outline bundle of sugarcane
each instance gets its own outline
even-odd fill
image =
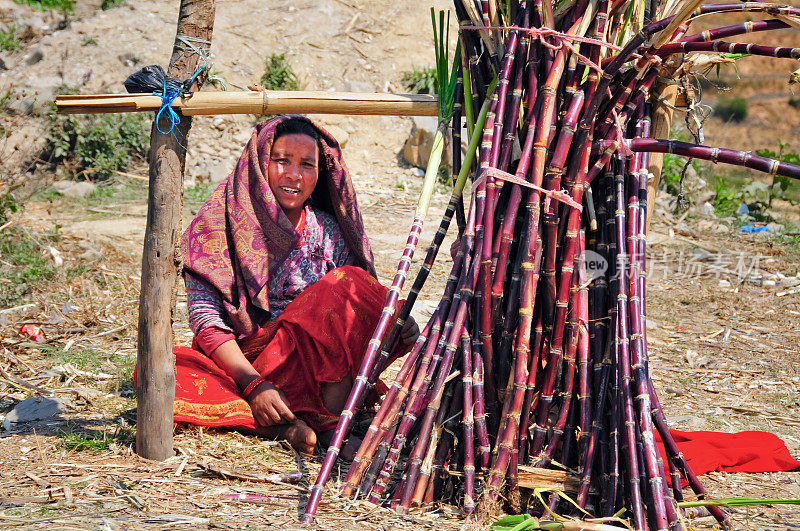
[[[554,493],[542,508],[532,502],[526,509],[612,519],[623,513],[636,529],[680,527],[681,481],[702,497],[704,489],[675,445],[649,374],[645,328],[647,196],[650,152],[668,152],[800,178],[800,167],[738,151],[650,138],[652,109],[662,104],[652,92],[657,79],[685,71],[682,54],[692,51],[740,50],[740,46],[719,42],[719,37],[798,25],[800,10],[769,3],[711,4],[630,0],[504,1],[455,0],[464,68],[452,115],[454,135],[461,131],[462,103],[470,139],[468,158],[477,152],[477,163],[454,156],[456,178],[452,198],[420,273],[378,356],[378,346],[388,326],[379,330],[362,367],[363,380],[354,388],[304,517],[310,522],[353,414],[382,369],[435,258],[454,212],[459,222],[459,244],[441,301],[403,364],[363,440],[343,482],[345,494],[366,496],[372,503],[389,503],[401,513],[428,502],[455,501],[471,514],[479,497],[488,505],[504,497],[513,510],[527,504],[519,489],[519,466],[565,468],[580,479],[571,505]],[[726,27],[685,37],[692,18],[709,13],[747,10],[764,12],[775,19]],[[798,58],[798,50],[746,45],[746,53]],[[473,177],[471,199],[466,216],[460,203],[465,177]],[[656,449],[656,433],[665,444],[666,463]],[[718,507],[709,508],[720,522],[726,519]]]

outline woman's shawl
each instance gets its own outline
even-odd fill
[[[267,321],[269,308],[267,289],[269,276],[296,246],[300,238],[278,203],[268,185],[267,170],[276,126],[289,116],[279,116],[257,125],[237,163],[236,168],[203,205],[182,237],[182,254],[185,270],[214,286],[221,293],[230,323],[238,334],[251,335]],[[320,161],[320,174],[316,189],[326,185],[330,197],[334,215],[353,256],[361,267],[376,276],[371,249],[365,233],[353,186],[343,160],[338,142],[323,129],[304,117],[294,116],[310,123],[319,130],[324,159]]]

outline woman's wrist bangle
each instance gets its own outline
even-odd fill
[[[263,376],[259,376],[251,381],[242,391],[242,396],[246,401],[252,393],[260,384],[265,382],[267,380]]]

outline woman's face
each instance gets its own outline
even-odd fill
[[[302,134],[291,134],[282,136],[273,142],[268,167],[268,180],[270,188],[279,204],[291,222],[296,225],[301,216],[305,201],[310,197],[316,185],[318,178],[319,152],[317,143],[312,137]]]

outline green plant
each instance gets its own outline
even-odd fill
[[[113,8],[116,7],[121,4],[124,0],[103,0],[101,6],[102,10],[108,10]]]
[[[82,41],[82,46],[96,46],[98,43],[96,39],[94,37],[90,36],[85,36]]]
[[[42,158],[54,165],[63,165],[72,175],[85,174],[94,181],[108,180],[115,171],[125,170],[134,159],[143,159],[146,155],[149,144],[149,135],[146,128],[149,118],[141,114],[104,115],[100,117],[78,117],[71,115],[63,116],[52,113],[48,117],[45,137],[47,141]]]
[[[16,27],[14,24],[10,24],[4,29],[0,29],[0,50],[14,50],[20,48],[20,41],[15,38]]]
[[[0,96],[0,111],[5,111],[7,110],[7,106],[12,97],[12,93],[10,91],[6,91],[6,92],[1,95],[3,96]]]
[[[56,270],[48,261],[42,253],[43,249],[39,241],[30,236],[22,230],[13,226],[0,233],[0,278],[0,306],[13,306],[25,298],[33,289],[33,283],[54,278]]]
[[[271,54],[269,58],[266,60],[265,71],[260,80],[261,85],[268,90],[277,90],[292,91],[300,89],[295,74],[292,70],[290,65],[286,59],[285,54]]]
[[[218,184],[216,183],[198,183],[193,186],[188,188],[184,192],[184,202],[188,205],[198,206],[204,203]]]
[[[716,177],[712,183],[712,187],[715,193],[714,203],[714,207],[717,213],[722,217],[733,215],[736,211],[739,205],[738,192],[724,177]]]
[[[75,267],[70,267],[66,269],[66,275],[68,281],[74,278],[82,276],[87,270],[87,266],[82,263]]]
[[[14,196],[12,193],[8,192],[0,196],[0,225],[5,224],[8,220],[10,214],[17,212],[19,208]]]
[[[90,348],[86,349],[77,348],[68,350],[63,350],[63,348],[59,348],[46,352],[46,353],[53,363],[60,364],[69,363],[83,370],[94,370],[100,367],[102,362],[99,351]]]
[[[13,0],[18,4],[27,5],[35,9],[42,11],[53,9],[58,9],[65,13],[72,13],[74,8],[74,0]]]
[[[421,68],[416,68],[410,71],[403,72],[401,76],[401,81],[408,89],[411,93],[428,94],[438,94],[437,73],[435,67],[425,67]]]
[[[747,100],[740,98],[735,98],[731,99],[727,98],[722,98],[714,108],[714,115],[717,116],[726,121],[730,121],[739,122],[745,119],[748,115],[748,105]]]
[[[687,158],[674,155],[669,153],[665,153],[662,167],[662,171],[659,184],[660,188],[673,195],[677,195],[680,191],[681,177],[687,162]],[[699,171],[700,165],[696,160],[692,160],[690,165],[695,171]]]
[[[105,433],[96,431],[90,433],[92,435],[85,435],[73,432],[63,432],[59,432],[60,444],[65,449],[78,451],[89,450],[93,452],[97,452],[107,450],[112,440]]]

